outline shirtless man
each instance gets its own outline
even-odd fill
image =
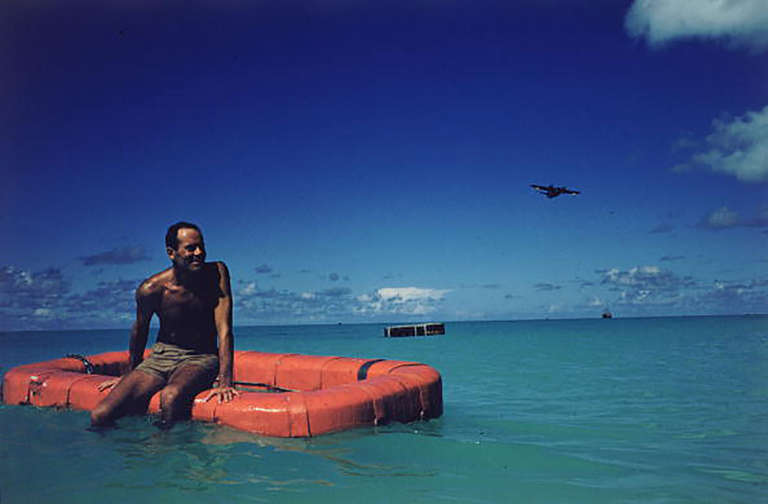
[[[112,389],[91,414],[92,427],[111,425],[115,419],[128,414],[145,412],[150,399],[157,391],[161,391],[160,400],[161,409],[160,426],[167,427],[180,418],[188,417],[195,396],[214,385],[205,400],[217,397],[219,402],[232,400],[239,393],[233,386],[233,363],[232,300],[228,270],[223,262],[205,263],[206,254],[202,234],[196,225],[180,221],[170,227],[166,235],[166,249],[173,266],[150,277],[136,289],[137,314],[132,328],[129,349],[130,357],[129,370],[124,376],[102,383],[100,390]],[[142,360],[148,338],[150,321],[154,313],[158,315],[160,327],[151,356]]]

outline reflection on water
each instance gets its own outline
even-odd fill
[[[343,474],[355,476],[434,476],[436,471],[414,471],[402,465],[367,464],[347,457],[350,451],[345,445],[377,435],[400,433],[440,437],[438,421],[416,422],[407,425],[399,424],[362,428],[314,438],[272,438],[240,431],[222,426],[207,426],[202,428],[203,436],[200,440],[202,444],[223,446],[240,444],[245,445],[253,445],[261,449],[268,448],[283,451],[295,452],[322,458],[335,464]],[[321,479],[318,484],[333,484]]]
[[[406,465],[400,465],[392,466],[380,464],[365,464],[342,458],[333,456],[326,454],[327,459],[338,464],[341,471],[346,475],[352,476],[375,477],[416,477],[435,476],[439,473],[435,470],[423,471],[413,471]]]

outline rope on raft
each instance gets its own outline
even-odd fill
[[[264,383],[253,382],[235,381],[234,385],[240,386],[260,388],[264,388],[271,392],[297,392],[300,390],[293,389],[289,389],[276,386]]]
[[[92,363],[88,359],[82,355],[78,354],[67,354],[65,358],[71,358],[79,360],[84,364],[85,368],[86,374],[94,374],[94,367]]]

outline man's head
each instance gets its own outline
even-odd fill
[[[200,228],[195,224],[183,221],[180,221],[170,226],[167,231],[165,238],[165,243],[167,247],[174,249],[178,247],[179,242],[178,235],[178,231],[182,229],[191,229],[195,230],[202,235]]]
[[[179,222],[169,227],[165,237],[167,254],[177,269],[192,271],[197,271],[201,270],[204,264],[206,255],[201,229],[194,224],[186,222]]]

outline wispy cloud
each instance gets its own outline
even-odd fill
[[[702,292],[685,300],[684,306],[691,307],[699,313],[762,313],[768,305],[768,280],[763,279],[744,282],[724,281],[717,280],[705,286]]]
[[[318,292],[318,295],[333,298],[340,298],[351,295],[352,293],[351,289],[347,287],[335,287],[331,288],[324,289]]]
[[[26,271],[9,265],[0,269],[0,327],[7,329],[39,329],[63,327],[102,327],[127,326],[135,311],[134,300],[134,291],[139,282],[131,280],[118,280],[97,283],[96,288],[79,293],[71,293],[71,284],[58,269],[50,268],[37,272]]]
[[[417,316],[433,313],[443,300],[444,296],[450,290],[412,287],[384,287],[368,293],[355,296],[349,287],[333,287],[316,291],[295,292],[287,290],[261,289],[255,281],[241,282],[235,296],[239,315],[250,320],[273,321],[290,320],[313,321],[326,321],[340,318],[381,319],[393,316]]]
[[[70,292],[70,282],[65,280],[60,270],[55,268],[50,268],[37,272],[33,272],[9,266],[0,268],[0,309],[32,311],[37,308],[48,308],[56,305]]]
[[[255,281],[240,283],[239,288],[235,293],[236,313],[239,318],[261,322],[286,321],[290,320],[303,321],[322,321],[337,317],[350,311],[348,307],[352,299],[351,295],[340,290],[328,289],[316,292],[295,292],[287,290],[278,290],[274,288],[261,289]]]
[[[549,283],[537,283],[532,286],[537,290],[540,291],[552,291],[559,290],[562,288],[561,286]]]
[[[262,264],[256,267],[255,266],[254,271],[259,274],[268,274],[273,272],[274,271],[272,267],[267,264]]]
[[[717,230],[721,230],[736,227],[740,225],[740,217],[738,213],[729,209],[727,206],[723,206],[702,217],[696,226],[703,229]]]
[[[122,321],[128,328],[128,323],[132,320],[135,313],[135,291],[139,284],[140,280],[130,280],[119,279],[108,281],[102,281],[98,283],[95,289],[91,289],[79,294],[72,294],[64,300],[62,307],[68,318],[83,316],[93,321],[102,321],[101,326],[111,326]]]
[[[372,293],[361,295],[356,298],[359,304],[355,311],[362,314],[392,314],[421,315],[434,312],[438,304],[443,301],[444,296],[451,291],[447,289],[421,288],[417,287],[386,287],[378,289]]]
[[[79,258],[85,266],[106,265],[119,265],[130,264],[150,260],[143,247],[132,247],[128,247],[116,248],[111,250],[92,255]]]
[[[485,284],[461,284],[458,288],[465,289],[484,289],[493,290],[498,289],[502,287],[502,285],[497,283],[489,283]]]
[[[742,218],[739,213],[730,209],[725,205],[703,216],[697,224],[697,228],[716,231],[741,227],[748,227],[759,228],[768,227],[768,210],[761,210],[758,214],[751,218]]]
[[[595,308],[600,308],[608,306],[606,304],[601,298],[597,296],[593,296],[586,302],[586,306],[590,308],[590,309]]]
[[[704,39],[721,39],[735,47],[746,47],[758,52],[768,48],[768,11],[764,0],[635,0],[625,19],[625,27],[630,36],[640,39],[645,39],[652,48],[662,46],[674,40],[695,38]]]
[[[697,167],[703,167],[715,172],[733,176],[741,181],[753,183],[768,182],[768,106],[758,111],[747,111],[744,115],[729,119],[715,119],[712,123],[712,132],[705,138],[705,149],[693,154],[688,161],[675,167],[675,171],[689,171]]]
[[[616,268],[599,271],[601,286],[608,287],[610,291],[618,293],[618,297],[613,304],[640,304],[647,305],[651,304],[662,305],[673,303],[678,299],[683,289],[694,287],[696,283],[693,278],[689,276],[681,277],[668,270],[661,269],[657,266],[637,266],[624,271]]]
[[[583,304],[581,308],[604,305],[626,314],[729,314],[750,312],[762,313],[768,305],[768,278],[757,278],[746,281],[698,280],[690,276],[679,275],[671,271],[655,266],[638,266],[625,270],[614,268],[596,271],[600,279],[598,287],[607,291],[589,298]]]
[[[685,256],[674,256],[664,255],[666,256],[662,256],[659,260],[661,262],[666,262],[679,261],[685,259]]]
[[[661,223],[649,231],[650,234],[654,234],[667,233],[672,232],[675,228],[671,225],[666,223]]]

